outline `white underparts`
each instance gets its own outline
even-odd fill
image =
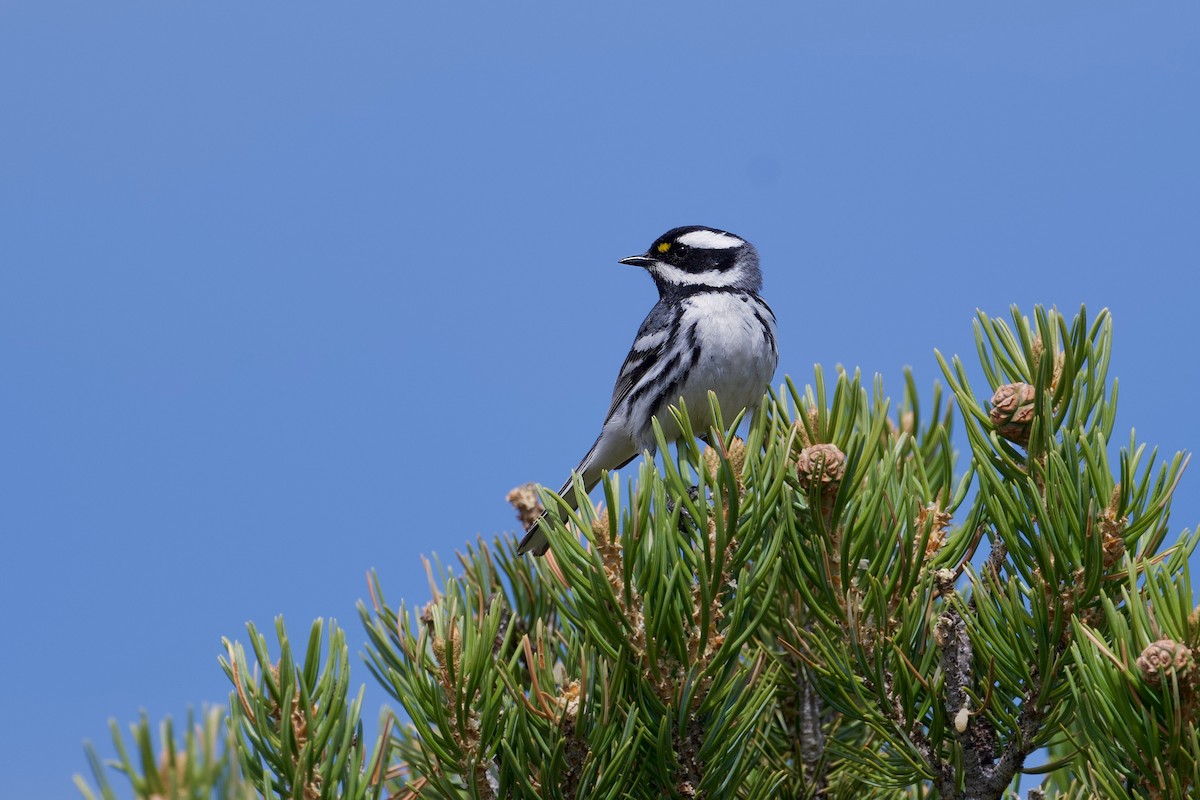
[[[636,339],[633,346],[633,350],[640,352],[648,350],[661,344],[665,341],[669,334],[669,329],[665,327],[643,335]]]

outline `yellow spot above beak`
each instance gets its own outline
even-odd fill
[[[671,245],[668,241],[658,244],[656,249],[661,253],[666,253],[670,249]]]

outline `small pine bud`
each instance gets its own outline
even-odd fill
[[[845,455],[834,444],[817,444],[803,448],[797,461],[797,468],[800,485],[806,490],[819,483],[822,493],[835,493],[845,473]]]
[[[945,648],[950,640],[952,622],[947,616],[943,615],[938,620],[933,629],[933,636],[935,644],[940,648]]]
[[[915,523],[919,535],[924,530],[926,525],[930,525],[930,534],[925,546],[924,558],[928,559],[934,556],[946,542],[948,529],[952,518],[950,513],[939,509],[937,505],[932,503],[920,508]]]
[[[599,513],[592,521],[592,530],[597,550],[604,565],[605,572],[618,597],[620,597],[623,583],[622,550],[620,541],[610,537],[610,527],[611,521],[607,507],[600,509]]]
[[[561,694],[555,699],[561,711],[565,713],[572,721],[577,717],[580,704],[581,686],[579,680],[573,680],[561,688]]]
[[[524,530],[528,531],[543,514],[544,510],[540,501],[534,483],[528,483],[511,489],[505,499],[516,509],[518,518]]]
[[[998,387],[991,401],[989,416],[998,433],[1003,437],[1023,447],[1028,445],[1034,410],[1035,388],[1030,384],[1019,382]]]
[[[186,749],[177,750],[174,754],[164,746],[159,755],[157,773],[161,782],[166,785],[171,785],[183,787],[188,785],[188,753]],[[152,799],[158,795],[151,795]]]
[[[820,413],[816,407],[810,405],[805,412],[805,420],[797,420],[792,424],[797,434],[795,439],[801,448],[805,448],[817,443],[817,433],[819,429]],[[813,435],[808,435],[811,428]]]
[[[592,520],[592,531],[597,540],[603,544],[608,542],[609,535],[610,519],[607,507],[601,509],[599,514]]]
[[[1098,517],[1097,521],[1102,539],[1103,567],[1107,570],[1120,561],[1125,552],[1124,534],[1128,521],[1127,517],[1120,515],[1120,484],[1114,488],[1110,504]]]
[[[1196,665],[1192,651],[1185,645],[1169,639],[1163,639],[1149,644],[1137,659],[1137,664],[1146,682],[1154,686],[1161,686],[1166,675],[1173,675],[1181,685],[1193,685],[1196,680]]]
[[[745,442],[740,438],[734,437],[727,448],[726,457],[735,480],[741,486],[741,478],[746,458],[746,451]],[[717,448],[707,447],[702,455],[708,476],[715,480],[719,472],[721,457]]]
[[[970,717],[970,709],[965,705],[956,712],[954,719],[954,726],[957,733],[964,733],[967,729]]]
[[[1052,391],[1057,389],[1060,382],[1065,361],[1065,353],[1059,350],[1054,353],[1053,359],[1052,375],[1050,387]],[[1039,336],[1035,338],[1032,346],[1033,354],[1033,362],[1032,367],[1035,372],[1039,369],[1041,360],[1045,351],[1045,347],[1041,337]]]

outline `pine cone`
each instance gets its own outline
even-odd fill
[[[811,488],[814,482],[819,482],[823,493],[835,493],[845,472],[845,455],[834,444],[816,444],[802,449],[797,461],[798,477],[801,486],[807,490]]]
[[[1137,664],[1146,682],[1154,686],[1160,686],[1167,675],[1174,675],[1180,684],[1189,687],[1196,683],[1196,664],[1191,650],[1185,645],[1169,639],[1162,639],[1147,646],[1137,660]]]
[[[998,387],[991,401],[989,416],[997,432],[1003,437],[1023,447],[1028,445],[1034,411],[1035,389],[1031,384],[1020,382]]]

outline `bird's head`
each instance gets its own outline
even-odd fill
[[[703,226],[686,226],[672,229],[658,238],[644,254],[621,259],[620,263],[644,267],[650,273],[662,295],[673,292],[702,290],[706,288],[730,288],[756,292],[762,288],[757,250],[750,243],[731,233]]]

